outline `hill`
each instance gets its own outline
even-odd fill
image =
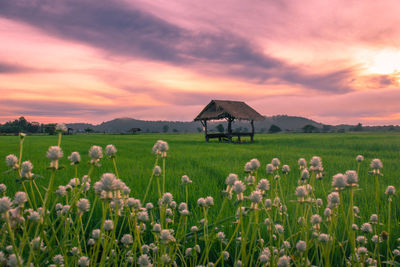
[[[111,133],[128,133],[135,128],[139,128],[141,133],[162,132],[191,133],[202,132],[202,126],[200,122],[162,121],[152,121],[140,120],[129,118],[118,118],[95,125],[84,123],[73,123],[66,125],[76,132],[83,132],[87,129],[91,129],[96,132]],[[265,121],[258,121],[254,123],[256,132],[267,132],[272,124],[276,125],[282,129],[282,131],[288,131],[293,132],[302,131],[302,128],[306,125],[312,125],[317,128],[322,128],[323,124],[314,121],[306,118],[294,116],[279,115],[277,116],[265,117]],[[232,126],[234,131],[248,131],[250,128],[250,124],[246,121],[235,121]],[[214,121],[209,124],[210,131],[216,131],[216,126],[221,123],[226,128],[227,123],[223,121]]]

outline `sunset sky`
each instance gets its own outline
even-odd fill
[[[356,123],[367,125],[400,124],[400,4],[399,0],[327,1],[316,0],[304,1],[264,0],[260,1],[172,0],[0,0],[0,123],[23,116],[31,121],[48,122],[83,122],[98,123],[120,117],[153,120],[192,120],[211,99],[234,100],[244,101],[266,116],[282,114],[302,116],[327,124]]]

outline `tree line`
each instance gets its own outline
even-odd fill
[[[40,133],[49,134],[51,135],[56,133],[55,128],[56,124],[54,123],[45,124],[36,122],[31,122],[27,121],[24,117],[21,117],[13,121],[9,121],[4,123],[5,124],[0,124],[0,133],[3,134],[16,134],[21,132],[28,133]]]

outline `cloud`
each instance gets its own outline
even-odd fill
[[[188,67],[201,72],[211,72],[236,79],[243,79],[251,83],[267,84],[277,82],[300,84],[314,90],[333,93],[342,93],[352,89],[347,83],[351,71],[346,69],[318,74],[310,74],[304,68],[291,65],[265,53],[255,44],[240,36],[228,31],[219,31],[207,32],[190,31],[160,18],[150,13],[119,1],[54,1],[50,0],[32,1],[14,0],[16,1],[0,1],[0,15],[10,19],[22,21],[58,37],[86,43],[102,49],[108,53],[125,56],[132,58],[142,58],[165,62],[183,67]]]
[[[26,72],[31,71],[31,69],[23,66],[11,64],[5,63],[0,62],[0,74],[9,74],[18,73],[22,73]]]

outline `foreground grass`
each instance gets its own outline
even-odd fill
[[[220,143],[204,143],[202,135],[193,134],[179,135],[86,135],[63,136],[61,146],[64,152],[64,158],[59,162],[67,168],[61,171],[54,181],[55,186],[67,184],[70,179],[74,177],[74,169],[65,157],[74,151],[78,151],[82,156],[82,162],[78,168],[79,178],[88,173],[89,165],[88,149],[93,145],[104,147],[109,144],[114,144],[118,150],[116,160],[120,177],[131,190],[130,196],[142,200],[153,169],[154,159],[151,149],[155,141],[161,138],[170,144],[165,172],[167,191],[171,192],[178,203],[185,200],[185,188],[181,183],[181,175],[188,175],[193,182],[190,186],[189,209],[192,214],[188,222],[189,226],[197,223],[204,215],[202,209],[198,209],[196,204],[198,197],[213,196],[215,204],[208,212],[210,221],[216,218],[223,201],[221,191],[225,189],[225,179],[229,173],[238,173],[240,180],[244,179],[244,164],[252,158],[257,158],[262,166],[258,172],[258,180],[263,177],[271,179],[265,172],[265,165],[277,156],[283,164],[288,164],[293,170],[285,177],[281,176],[281,197],[285,195],[288,208],[289,220],[285,225],[292,225],[294,231],[300,230],[296,224],[299,206],[289,202],[297,200],[294,194],[300,174],[296,160],[302,157],[308,160],[313,156],[320,156],[323,161],[325,176],[314,196],[326,202],[326,194],[331,190],[332,176],[340,172],[357,169],[355,158],[359,154],[364,155],[365,161],[361,163],[359,178],[360,190],[354,191],[354,203],[360,207],[358,222],[368,221],[371,214],[376,213],[376,207],[370,203],[376,202],[376,190],[374,176],[368,175],[370,159],[380,158],[384,164],[378,190],[382,192],[379,197],[382,204],[380,215],[386,226],[388,222],[388,201],[383,192],[388,185],[400,186],[400,167],[399,162],[400,135],[382,133],[364,134],[293,134],[257,135],[255,143],[236,144]],[[37,180],[39,186],[47,186],[52,171],[47,169],[49,161],[45,156],[48,146],[57,144],[57,136],[32,136],[25,139],[23,160],[31,160],[34,166],[33,172],[44,177]],[[15,137],[0,137],[1,159],[11,153],[19,155],[19,139]],[[400,234],[398,224],[400,207],[398,198],[394,197],[392,204],[391,225],[391,248],[395,247],[395,238]],[[22,191],[21,185],[15,182],[16,172],[2,174],[0,181],[8,186],[7,195],[11,196],[17,191]],[[91,176],[93,182],[98,181],[103,173],[115,171],[111,160],[101,160],[102,168],[95,168]],[[230,200],[221,214],[221,218],[230,218],[234,213],[237,204]],[[159,197],[156,186],[151,186],[147,200],[156,203]],[[337,265],[342,263],[341,252],[336,251],[333,260]],[[342,194],[344,205],[348,208],[349,194]],[[98,207],[93,216],[100,219],[103,213]],[[88,225],[89,229],[98,227],[99,222],[95,220]],[[8,170],[5,164],[0,164],[0,174]],[[346,234],[344,229],[339,228],[336,233],[342,236]],[[225,231],[227,235],[235,230],[228,225]],[[219,255],[213,251],[210,257],[217,261]],[[94,200],[94,194],[89,195],[90,202]]]

